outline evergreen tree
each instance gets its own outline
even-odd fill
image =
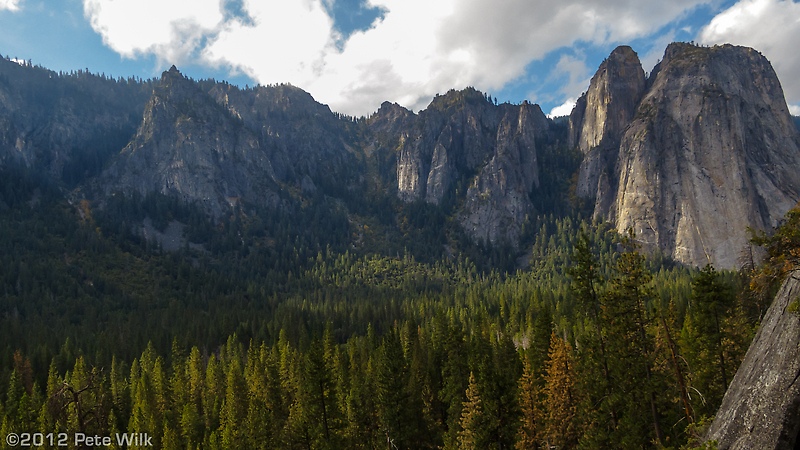
[[[727,358],[731,353],[736,354],[738,338],[733,337],[749,328],[741,320],[735,325],[739,330],[728,328],[736,313],[734,309],[734,299],[730,287],[725,285],[720,275],[710,264],[698,273],[693,282],[690,305],[681,335],[682,348],[690,369],[692,386],[700,394],[693,406],[700,416],[712,416],[719,405],[741,357]]]
[[[408,385],[408,366],[403,354],[402,348],[397,330],[393,330],[386,335],[374,361],[373,375],[375,379],[377,415],[382,428],[385,432],[388,440],[399,448],[407,447],[412,434],[410,427],[412,420],[412,414],[409,408],[409,397],[406,389]]]
[[[375,405],[374,390],[372,386],[372,378],[368,376],[366,350],[362,345],[366,342],[362,340],[351,340],[351,345],[348,350],[351,370],[350,377],[350,386],[346,401],[346,415],[347,419],[346,438],[346,447],[356,449],[369,449],[377,447],[381,437],[377,426],[378,422]]]
[[[470,372],[468,387],[466,393],[466,400],[463,407],[460,420],[460,430],[458,434],[458,449],[463,450],[474,450],[488,448],[489,444],[489,440],[486,431],[486,420],[483,409],[483,405],[474,373]]]
[[[247,394],[247,390],[239,359],[235,356],[229,361],[227,371],[225,383],[225,395],[220,416],[220,430],[221,442],[224,448],[232,448],[240,446],[247,441],[245,422],[246,415],[248,411]]]
[[[542,441],[543,416],[542,391],[536,379],[537,377],[529,358],[526,358],[524,362],[523,374],[519,381],[518,391],[521,414],[521,418],[517,437],[516,448],[519,450],[534,450],[539,449]]]
[[[581,233],[576,242],[572,258],[574,264],[567,270],[571,279],[570,290],[575,297],[578,325],[585,329],[578,337],[580,348],[578,356],[579,390],[583,393],[581,406],[579,414],[583,432],[582,441],[583,445],[590,448],[607,448],[612,446],[611,435],[618,426],[620,413],[619,396],[614,394],[615,384],[612,378],[608,345],[609,325],[604,313],[605,307],[600,291],[602,281],[599,272],[599,261],[593,253],[589,236],[585,233]]]
[[[574,366],[571,346],[553,332],[551,339],[550,354],[546,369],[545,384],[545,398],[544,409],[547,414],[544,421],[543,440],[546,444],[545,448],[574,448],[578,441],[578,434],[576,416],[578,401],[576,397]]]
[[[645,267],[644,258],[638,251],[632,232],[622,241],[627,250],[619,256],[612,280],[603,300],[603,318],[607,324],[609,340],[609,370],[612,379],[613,397],[618,399],[620,415],[612,435],[612,441],[623,448],[637,447],[655,441],[663,444],[660,413],[657,406],[656,393],[660,391],[653,376],[654,350],[654,340],[648,329],[651,323],[651,318],[647,307],[653,296],[650,284],[652,277]]]

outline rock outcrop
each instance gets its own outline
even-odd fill
[[[632,119],[623,130],[616,157],[609,160],[586,158],[581,171],[579,193],[594,201],[594,217],[612,221],[620,232],[632,228],[645,247],[662,252],[678,261],[699,266],[711,263],[724,268],[736,267],[740,253],[748,243],[747,228],[765,229],[773,226],[800,198],[800,138],[792,123],[780,84],[769,62],[755,50],[727,45],[708,48],[685,44],[671,44],[649,78],[647,88]],[[599,97],[599,107],[587,93],[578,145],[592,152],[592,145],[607,139],[611,143],[619,126],[610,127],[610,131],[596,130],[590,124],[592,111],[602,111],[602,104],[612,105]],[[620,119],[626,114],[629,103],[618,108]],[[603,78],[599,72],[592,81]],[[597,125],[608,121],[594,120]]]
[[[217,217],[227,211],[242,199],[264,204],[275,201],[276,179],[272,166],[271,155],[260,147],[257,137],[236,117],[200,89],[197,84],[187,79],[174,67],[164,73],[145,109],[142,122],[135,136],[101,177],[101,186],[109,194],[116,191],[146,193],[157,192],[201,204]]]
[[[318,183],[331,191],[348,188],[353,181],[354,169],[358,169],[354,147],[357,138],[353,121],[336,115],[325,105],[316,102],[310,94],[292,85],[260,86],[251,89],[243,90],[229,84],[204,82],[200,84],[217,103],[221,105],[242,122],[245,128],[258,138],[260,148],[269,154],[274,173],[279,181],[295,185],[305,186],[304,191],[313,190]]]
[[[397,195],[403,200],[409,202],[418,200],[437,205],[465,198],[457,214],[460,222],[467,233],[475,239],[493,243],[505,242],[515,244],[526,216],[535,211],[528,195],[540,183],[535,140],[547,131],[549,123],[539,107],[526,102],[521,105],[495,105],[483,94],[473,89],[461,91],[451,91],[442,96],[437,96],[426,110],[410,118],[385,104],[372,120],[383,129],[392,129],[401,134],[395,142]],[[401,127],[390,127],[386,118],[390,114],[408,125]]]
[[[618,179],[615,166],[623,133],[631,121],[638,105],[645,91],[646,78],[637,55],[630,47],[622,46],[614,50],[611,54],[601,65],[591,80],[588,90],[577,103],[571,115],[571,123],[570,143],[579,148],[584,157],[581,164],[576,192],[578,196],[599,202],[596,206],[596,210],[608,209],[609,193]]]
[[[794,272],[784,283],[762,321],[759,330],[723,399],[722,403],[708,432],[707,439],[717,441],[719,450],[793,450],[799,445],[800,423],[800,315],[790,310],[789,305],[800,297],[800,272]]]
[[[107,195],[116,191],[146,193],[156,192],[199,204],[217,217],[242,204],[276,208],[283,194],[299,193],[311,195],[322,185],[330,193],[349,188],[358,162],[346,142],[353,142],[352,121],[337,117],[327,106],[316,103],[308,93],[289,85],[253,88],[244,90],[228,84],[209,81],[196,82],[186,78],[174,67],[164,72],[145,108],[137,133],[104,173],[99,184]]]

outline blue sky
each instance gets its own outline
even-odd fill
[[[83,69],[114,76],[152,78],[175,63],[189,77],[224,79],[239,85],[290,83],[304,89],[336,111],[358,116],[372,114],[385,99],[418,111],[426,106],[435,94],[472,85],[502,101],[516,103],[527,100],[540,104],[546,113],[565,114],[588,85],[588,81],[604,58],[618,45],[632,45],[648,73],[671,41],[694,41],[706,44],[731,43],[755,47],[771,60],[781,80],[792,112],[800,114],[800,53],[795,48],[800,39],[800,3],[789,0],[559,0],[152,0],[0,0],[0,54],[60,71]]]

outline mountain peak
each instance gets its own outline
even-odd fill
[[[639,62],[638,55],[630,46],[626,45],[620,45],[613,50],[607,59],[609,60],[630,61],[634,61],[634,59],[637,64]]]
[[[621,233],[632,227],[642,243],[687,264],[702,266],[709,263],[726,268],[736,268],[739,255],[748,245],[747,228],[764,229],[773,226],[797,201],[800,194],[800,178],[794,169],[800,164],[800,141],[791,121],[780,84],[769,62],[755,50],[730,45],[707,47],[684,43],[675,43],[667,47],[664,58],[654,70],[633,119],[624,123],[619,143],[610,152],[603,166],[613,174],[608,183],[595,183],[595,216],[612,221]],[[590,179],[592,167],[587,164],[585,159],[580,179]],[[605,106],[588,100],[587,111]]]
[[[179,82],[186,79],[176,66],[172,65],[167,71],[162,72],[161,81],[161,86],[167,86],[174,82]]]

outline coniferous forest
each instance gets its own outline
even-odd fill
[[[776,235],[757,234],[753,241],[767,249],[768,264],[735,272],[689,269],[638,249],[632,236],[621,236],[605,223],[590,223],[578,213],[540,216],[531,221],[526,249],[528,268],[516,270],[501,249],[463,243],[458,257],[443,257],[424,250],[442,234],[452,234],[448,224],[425,206],[386,201],[387,216],[409,223],[391,248],[374,248],[368,224],[360,228],[362,247],[353,246],[347,219],[322,204],[310,204],[285,215],[240,213],[215,223],[192,207],[164,197],[124,198],[95,212],[87,203],[71,205],[53,189],[22,170],[3,175],[0,245],[3,249],[0,374],[2,432],[79,433],[108,436],[123,432],[147,433],[156,448],[688,448],[694,445],[718,407],[778,282],[797,255],[786,250],[798,242],[795,211]],[[171,251],[131,230],[143,216],[162,232],[178,220],[192,243]]]

